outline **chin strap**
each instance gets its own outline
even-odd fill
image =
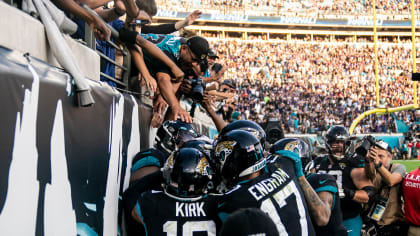
[[[334,158],[338,160],[342,160],[345,156],[346,155],[339,155],[331,154]]]

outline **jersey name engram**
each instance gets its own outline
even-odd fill
[[[277,169],[274,173],[272,173],[270,178],[265,179],[254,185],[249,188],[248,189],[248,190],[251,194],[257,201],[274,191],[283,184],[286,180],[290,178],[290,176],[285,172],[281,169]]]

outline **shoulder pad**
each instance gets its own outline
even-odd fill
[[[315,173],[317,174],[312,174],[307,177],[307,179],[310,184],[316,192],[325,191],[336,193],[337,191],[337,184],[335,179],[332,175],[321,173]]]

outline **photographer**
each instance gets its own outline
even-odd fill
[[[208,66],[209,68],[206,72],[203,77],[203,81],[207,83],[206,88],[206,90],[217,90],[219,89],[219,85],[221,80],[224,76],[226,69],[224,66],[218,63],[212,64],[212,66],[210,62],[208,62]],[[208,76],[205,75],[209,74],[208,75]]]
[[[210,49],[208,55],[207,61],[208,65],[208,69],[204,71],[203,79],[207,82],[213,81],[215,80],[210,78],[213,76],[215,75],[212,75],[211,71],[212,69],[214,71],[213,67],[215,64],[217,59],[219,58],[214,51],[215,50]]]
[[[198,103],[204,108],[213,121],[216,127],[219,132],[227,125],[225,123],[222,119],[214,110],[215,106],[214,104],[215,96],[210,95],[207,91],[204,91],[205,84],[202,80],[200,76],[197,76],[197,74],[201,75],[202,71],[207,68],[201,66],[199,69],[197,65],[193,70],[187,71],[184,79],[179,89],[178,98],[182,94],[189,98],[193,99],[193,104]],[[195,105],[190,108],[195,110]],[[195,113],[190,111],[190,115],[191,114]]]
[[[362,220],[360,214],[362,211],[362,203],[367,203],[375,196],[375,189],[371,181],[367,178],[364,166],[366,154],[371,146],[372,139],[366,139],[361,145],[358,153],[351,153],[351,143],[350,136],[346,128],[342,126],[332,126],[327,132],[325,139],[326,147],[328,151],[328,155],[324,155],[317,157],[314,161],[314,169],[316,173],[328,173],[336,178],[341,203],[341,210],[343,214],[343,223],[349,235],[353,236],[360,235],[362,227]],[[362,151],[365,151],[364,156]]]
[[[400,193],[401,185],[406,173],[406,169],[404,165],[396,163],[391,164],[392,157],[391,149],[388,144],[383,141],[377,141],[375,145],[369,151],[366,157],[366,162],[374,166],[376,173],[373,183],[378,194],[375,200],[370,207],[368,215],[370,222],[373,222],[376,227],[377,232],[379,236],[402,234],[400,235],[406,235],[407,231],[407,226],[404,221],[405,216],[402,207],[402,202]]]
[[[221,100],[225,101],[227,103],[231,103],[225,100],[229,99],[232,100],[235,96],[236,87],[235,86],[231,81],[232,80],[224,80],[221,84],[218,90],[214,90],[210,88],[207,85],[206,89],[210,95],[216,96],[216,100],[220,101]]]

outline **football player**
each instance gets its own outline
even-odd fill
[[[133,219],[142,224],[145,229],[146,235],[191,235],[195,232],[200,232],[215,236],[217,231],[216,226],[217,217],[216,216],[217,205],[216,198],[211,195],[206,194],[208,185],[212,175],[212,171],[208,161],[204,154],[198,150],[193,148],[184,148],[174,152],[167,160],[163,169],[163,175],[165,182],[163,191],[147,191],[139,196],[124,196],[129,198],[138,197],[137,201],[131,212]]]
[[[193,139],[197,138],[199,135],[195,131],[191,124],[188,124],[178,120],[176,121],[166,121],[158,130],[156,135],[154,148],[147,149],[138,153],[134,158],[132,162],[131,175],[130,182],[140,179],[145,176],[158,170],[161,168],[170,154],[181,146],[186,142]]]
[[[298,235],[315,235],[315,233],[300,186],[295,177],[294,164],[289,159],[283,158],[277,162],[280,164],[274,169],[266,168],[266,160],[263,153],[263,149],[258,139],[252,133],[242,130],[233,130],[221,136],[215,145],[214,156],[223,183],[229,191],[222,196],[218,207],[219,217],[223,222],[229,214],[241,208],[258,208],[267,213],[276,225],[279,234]]]
[[[360,235],[360,231],[362,227],[362,220],[360,216],[362,209],[362,203],[367,203],[375,196],[375,189],[371,181],[367,178],[364,167],[365,159],[366,158],[356,153],[351,153],[351,143],[350,136],[346,128],[342,126],[332,126],[327,132],[325,139],[328,155],[317,157],[314,161],[314,171],[317,173],[326,173],[335,177],[341,202],[341,208],[343,216],[343,222],[349,235]]]
[[[263,148],[265,148],[266,140],[266,134],[263,128],[259,125],[253,121],[247,120],[237,120],[225,126],[221,131],[219,135],[219,137],[221,137],[227,133],[233,130],[243,130],[252,133],[259,141]]]
[[[328,235],[344,236],[348,234],[343,224],[340,203],[336,181],[333,176],[326,174],[320,174],[309,173],[306,178],[302,175],[298,179],[306,199],[316,231],[316,235],[321,236],[330,236]],[[281,154],[288,158],[295,156],[296,161],[301,162],[300,166],[303,169],[311,162],[311,154],[309,150],[309,146],[303,141],[297,138],[284,138],[274,143],[270,150],[271,153]],[[301,169],[295,171],[302,173]],[[271,158],[275,158],[275,156],[271,156]],[[297,154],[296,157],[293,153]]]

